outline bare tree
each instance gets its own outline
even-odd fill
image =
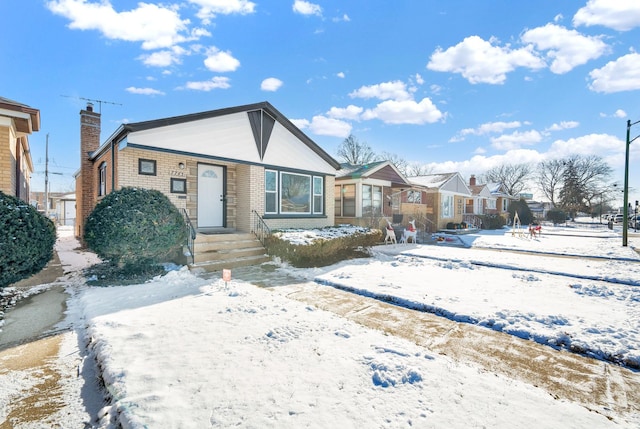
[[[525,188],[526,184],[531,177],[532,173],[532,165],[525,163],[519,164],[507,164],[495,167],[489,170],[482,175],[483,181],[486,183],[500,183],[504,185],[509,195],[516,196]]]
[[[430,167],[425,164],[423,164],[416,162],[410,162],[407,167],[407,172],[406,176],[411,177],[422,176],[431,174],[433,171],[433,167]]]
[[[595,201],[607,201],[609,192],[605,184],[610,178],[612,171],[611,167],[600,157],[595,155],[584,157],[579,155],[575,155],[570,157],[541,162],[537,169],[537,177],[538,185],[545,196],[552,204],[558,205],[561,193],[565,200],[567,195],[572,195],[574,199],[583,201],[587,209],[592,207]]]
[[[402,174],[406,176],[408,166],[408,162],[404,159],[399,156],[399,155],[387,152],[382,152],[381,154],[376,156],[376,160],[381,161],[390,161]]]
[[[344,160],[344,161],[353,165],[361,165],[366,164],[375,160],[376,156],[370,146],[365,142],[360,141],[351,133],[341,144],[338,149],[337,155]]]
[[[539,164],[537,170],[537,182],[540,189],[546,198],[554,205],[556,204],[558,194],[560,190],[563,181],[564,169],[566,162],[559,159],[544,161]]]

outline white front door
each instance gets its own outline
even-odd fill
[[[198,164],[197,205],[198,209],[197,222],[199,228],[211,228],[224,226],[224,167],[206,164]]]

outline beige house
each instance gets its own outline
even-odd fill
[[[40,130],[40,114],[39,110],[15,101],[0,97],[0,191],[19,198],[26,202],[29,202],[30,182],[34,169],[30,152],[28,136]]]
[[[426,196],[426,204],[433,209],[427,215],[428,221],[438,230],[451,229],[447,227],[453,224],[461,224],[464,220],[466,202],[473,194],[459,173],[455,173],[433,174],[421,176],[409,177],[408,179],[411,184],[421,187],[425,190]]]
[[[81,237],[84,221],[98,201],[113,190],[131,186],[160,190],[184,213],[186,221],[197,231],[196,245],[206,239],[205,235],[248,234],[255,232],[257,222],[271,229],[298,227],[309,228],[334,225],[334,182],[339,164],[268,102],[253,104],[122,125],[100,145],[100,114],[94,111],[92,105],[81,111],[81,168],[76,177],[76,233]]]

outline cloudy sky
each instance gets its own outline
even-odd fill
[[[533,162],[577,154],[602,156],[615,170],[612,182],[623,183],[626,124],[640,119],[640,0],[522,1],[506,0],[423,0],[387,2],[382,0],[324,1],[195,0],[137,2],[126,0],[34,0],[0,2],[0,56],[2,63],[1,95],[41,110],[42,130],[30,139],[37,172],[33,180],[33,189],[44,188],[45,142],[49,134],[49,170],[53,191],[73,189],[73,175],[79,164],[79,111],[88,99],[104,101],[96,104],[103,116],[103,141],[121,124],[204,111],[267,100],[333,156],[339,145],[350,133],[379,152],[391,153],[410,161],[427,165],[436,172],[459,171],[466,177],[503,163]],[[640,198],[640,140],[631,144],[631,200]],[[632,138],[640,134],[639,124],[631,127]]]

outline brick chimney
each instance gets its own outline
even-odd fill
[[[472,186],[476,186],[476,179],[475,175],[472,174],[470,177],[469,181],[469,185]]]
[[[76,232],[77,236],[81,238],[84,232],[84,224],[86,219],[95,206],[97,199],[97,179],[94,167],[90,157],[100,146],[101,114],[94,112],[92,103],[87,103],[86,109],[80,111],[80,172],[77,178],[76,185]]]

